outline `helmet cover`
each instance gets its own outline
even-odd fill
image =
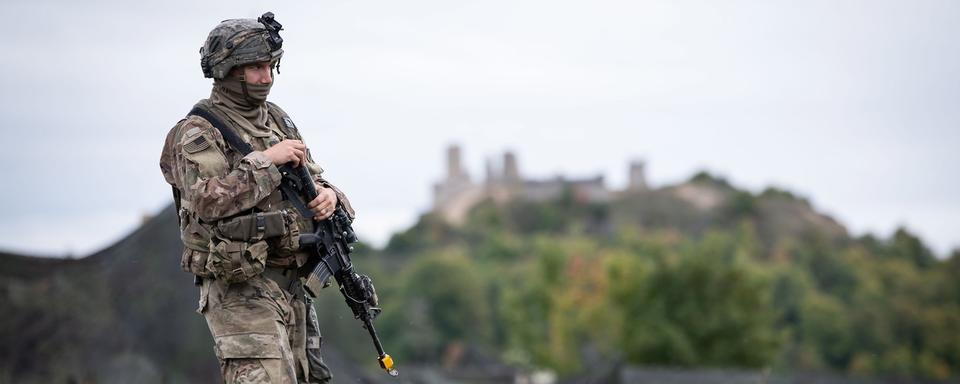
[[[212,30],[200,50],[201,58],[201,67],[206,78],[224,79],[233,67],[259,62],[279,60],[283,53],[282,46],[282,39],[278,33],[283,27],[274,20],[272,12],[268,12],[256,20],[252,19],[232,19],[223,21]]]

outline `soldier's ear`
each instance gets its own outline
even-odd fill
[[[228,79],[240,79],[242,80],[244,76],[244,70],[243,66],[234,66],[230,71],[227,76]]]

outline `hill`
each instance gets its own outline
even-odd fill
[[[0,368],[0,382],[9,383],[59,382],[76,383],[209,383],[219,381],[219,368],[212,349],[213,343],[203,318],[196,314],[197,292],[191,277],[179,269],[179,256],[182,251],[175,212],[171,205],[128,236],[103,250],[80,259],[51,259],[4,253],[0,254],[0,307],[5,316],[0,317]],[[326,348],[324,352],[340,379],[363,379],[366,375],[340,357],[334,348]]]
[[[948,378],[960,376],[960,340],[956,323],[960,325],[960,251],[938,261],[919,238],[902,228],[887,240],[868,235],[854,239],[838,221],[817,212],[807,200],[773,187],[757,194],[736,188],[721,178],[700,172],[685,183],[655,189],[627,190],[603,201],[583,199],[571,183],[553,199],[491,199],[475,203],[462,220],[451,221],[441,213],[426,213],[413,227],[394,236],[378,259],[400,264],[376,281],[391,284],[384,300],[408,311],[387,311],[384,328],[389,340],[402,346],[403,355],[442,360],[451,342],[479,345],[520,366],[549,367],[566,376],[588,371],[602,361],[621,361],[626,364],[763,369],[785,372],[830,371],[859,376]],[[416,337],[402,332],[411,327],[417,330]]]
[[[377,322],[386,346],[409,380],[499,380],[542,369],[554,370],[562,380],[601,382],[592,375],[631,366],[705,367],[796,372],[826,371],[866,377],[956,379],[960,373],[960,251],[943,260],[936,259],[918,238],[902,228],[887,240],[873,236],[851,237],[843,226],[788,191],[770,189],[756,194],[736,188],[722,179],[703,172],[678,185],[616,193],[604,201],[584,200],[569,187],[550,199],[480,200],[456,224],[435,213],[424,214],[414,226],[393,236],[384,250],[359,247],[355,259],[360,269],[374,277],[385,310]],[[190,277],[179,269],[180,244],[173,208],[167,208],[124,239],[102,251],[80,259],[46,259],[0,252],[0,356],[0,382],[216,382],[219,374],[204,320],[194,312],[197,294]],[[373,382],[380,377],[363,371],[373,364],[368,338],[333,291],[318,300],[325,354],[339,380]]]

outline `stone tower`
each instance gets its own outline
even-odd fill
[[[474,187],[468,173],[463,167],[460,147],[456,145],[452,145],[448,147],[446,154],[446,164],[447,168],[446,177],[438,183],[434,185],[434,204],[436,208],[441,208],[449,204],[465,191]]]
[[[648,189],[648,187],[645,176],[645,162],[640,160],[629,163],[628,184],[627,190],[632,191],[643,191]]]
[[[459,146],[455,145],[450,145],[447,150],[447,180],[459,180],[465,178],[469,179],[462,165],[461,150]]]
[[[506,183],[515,184],[519,184],[521,180],[516,155],[512,152],[508,151],[503,154],[503,178]]]
[[[456,145],[452,145],[447,148],[446,155],[446,177],[434,185],[434,210],[439,213],[450,223],[459,224],[463,222],[469,209],[484,198],[484,189],[473,182],[463,165],[461,149]]]

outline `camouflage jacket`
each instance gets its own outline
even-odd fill
[[[179,195],[180,234],[186,248],[180,262],[184,270],[200,276],[240,280],[256,274],[266,266],[291,267],[303,265],[306,255],[297,250],[297,237],[300,232],[313,230],[312,222],[299,215],[291,203],[284,200],[278,188],[282,175],[262,151],[285,139],[303,140],[287,114],[274,104],[269,103],[271,137],[252,137],[205,99],[197,104],[213,114],[226,124],[255,150],[245,156],[227,144],[219,131],[208,121],[198,116],[189,116],[176,124],[168,133],[160,159],[161,170],[167,182],[174,187],[175,195]],[[283,218],[283,235],[270,239],[255,238],[235,243],[221,234],[224,222],[255,213],[281,213]],[[323,171],[313,160],[307,149],[308,167],[318,184],[334,189],[342,206],[353,216],[353,211],[345,195],[321,177]],[[232,275],[222,269],[244,269],[244,274]],[[225,253],[222,260],[210,256],[219,252]],[[232,252],[240,255],[226,255]]]

